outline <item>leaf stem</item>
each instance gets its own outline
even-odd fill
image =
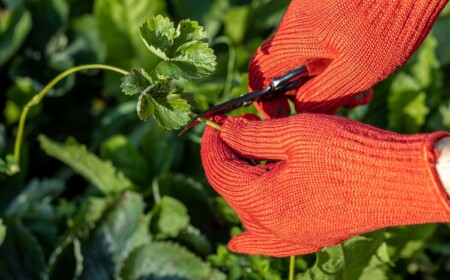
[[[290,260],[289,273],[289,280],[294,280],[295,270],[295,256],[290,256]]]
[[[19,123],[14,149],[14,157],[17,163],[12,168],[15,174],[20,171],[20,157],[21,147],[24,129],[26,118],[29,111],[32,107],[38,105],[42,99],[50,89],[67,76],[73,73],[80,71],[91,69],[102,69],[114,71],[126,75],[128,72],[122,69],[112,66],[100,64],[90,64],[86,65],[83,65],[71,68],[63,72],[57,76],[52,80],[37,94],[24,106],[20,116]]]
[[[200,122],[204,123],[209,126],[218,130],[221,131],[221,126],[218,124],[210,120],[200,117],[198,119]]]

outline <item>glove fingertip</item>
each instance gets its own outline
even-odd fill
[[[291,114],[291,110],[288,101],[286,97],[281,97],[276,99],[268,101],[258,102],[255,103],[255,106],[259,112],[261,112],[264,117],[268,119],[277,118],[281,118],[289,116]]]
[[[247,253],[251,251],[251,247],[254,245],[254,241],[252,236],[251,236],[249,232],[244,232],[232,238],[228,243],[228,247],[231,251],[239,253]]]
[[[319,251],[323,247],[317,246],[312,246],[286,241],[270,235],[266,236],[260,236],[247,231],[231,239],[228,244],[228,248],[232,251],[238,253],[263,255],[275,257],[285,257],[293,255],[303,255]]]
[[[350,109],[351,109],[361,105],[365,105],[369,103],[372,100],[374,92],[372,88],[368,89],[368,90],[355,94],[352,100],[343,107]]]

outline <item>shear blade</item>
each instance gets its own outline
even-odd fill
[[[202,121],[198,119],[203,118],[208,119],[217,114],[224,114],[238,108],[250,105],[255,101],[263,101],[272,99],[282,95],[287,91],[300,86],[302,83],[304,78],[307,78],[308,74],[308,70],[306,65],[301,65],[300,67],[292,69],[282,76],[274,78],[270,84],[264,89],[244,94],[238,97],[220,104],[212,107],[194,117],[178,135],[179,137],[188,130]]]

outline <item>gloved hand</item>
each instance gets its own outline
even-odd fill
[[[378,129],[355,121],[329,115],[304,113],[291,117],[261,121],[253,115],[240,118],[215,117],[215,121],[222,124],[222,132],[209,128],[205,129],[201,149],[201,156],[208,181],[236,212],[247,230],[231,240],[228,245],[232,251],[249,254],[259,254],[280,257],[315,252],[326,246],[332,246],[356,235],[391,226],[450,221],[450,201],[437,176],[435,168],[437,153],[433,146],[436,141],[449,134],[445,132],[437,132],[429,134],[403,135]],[[253,165],[249,160],[268,160],[264,165]]]
[[[448,1],[444,0],[372,0],[368,1],[352,0],[292,0],[288,9],[274,36],[260,46],[249,64],[249,86],[251,90],[261,89],[268,85],[273,78],[281,75],[290,69],[300,66],[306,59],[315,57],[332,59],[331,64],[320,74],[298,90],[292,98],[298,112],[333,113],[342,106],[355,106],[370,101],[371,93],[367,91],[375,84],[384,79],[407,60],[418,47],[428,33],[440,12]],[[257,103],[257,108],[267,117],[283,117],[289,114],[289,107],[285,96],[274,101]]]

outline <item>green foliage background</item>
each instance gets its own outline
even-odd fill
[[[120,93],[120,75],[112,72],[89,71],[68,77],[55,87],[42,103],[30,112],[22,148],[22,172],[14,176],[0,175],[0,279],[287,279],[288,260],[233,254],[226,249],[226,241],[243,229],[236,215],[206,182],[199,158],[199,147],[203,127],[198,126],[180,139],[175,133],[162,130],[153,121],[141,122],[136,113],[136,99]],[[197,102],[197,112],[241,94],[247,90],[247,64],[256,47],[274,31],[289,1],[282,0],[0,0],[0,23],[0,152],[2,156],[12,152],[19,115],[23,105],[57,74],[73,66],[90,63],[105,63],[129,70],[134,67],[152,68],[159,60],[150,54],[140,40],[137,29],[149,16],[162,14],[176,21],[187,18],[197,20],[205,27],[218,60],[216,73],[208,78],[183,85]],[[350,239],[342,244],[317,253],[296,258],[296,279],[445,279],[450,277],[450,226],[432,224],[388,229]],[[450,6],[446,7],[430,34],[414,57],[394,75],[375,87],[375,97],[371,105],[343,111],[338,113],[382,128],[405,133],[450,130]]]

